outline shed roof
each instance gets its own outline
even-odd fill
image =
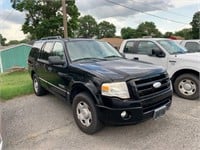
[[[105,41],[113,45],[114,46],[115,46],[119,47],[121,44],[123,40],[124,39],[118,38],[102,38],[101,41]]]
[[[8,46],[1,46],[0,48],[0,52],[3,51],[4,51],[17,47],[23,46],[27,46],[31,47],[33,46],[28,44],[22,43],[21,44]]]

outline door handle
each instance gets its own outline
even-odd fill
[[[139,58],[137,57],[133,57],[133,60],[139,60]]]
[[[51,67],[47,67],[48,71],[51,72],[52,72],[53,68]]]

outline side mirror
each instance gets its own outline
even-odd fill
[[[48,59],[50,65],[64,65],[65,63],[65,61],[60,58],[62,57],[58,56],[49,56]]]
[[[160,49],[158,48],[154,48],[156,49],[152,49],[152,56],[163,57],[165,57],[165,53]]]

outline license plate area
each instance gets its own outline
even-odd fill
[[[154,113],[153,118],[156,119],[164,115],[167,109],[168,108],[164,105],[165,106],[162,106],[154,110]]]

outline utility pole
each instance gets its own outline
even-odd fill
[[[63,19],[64,33],[64,38],[68,38],[67,24],[67,16],[66,5],[65,0],[62,0],[62,5],[63,15]]]

